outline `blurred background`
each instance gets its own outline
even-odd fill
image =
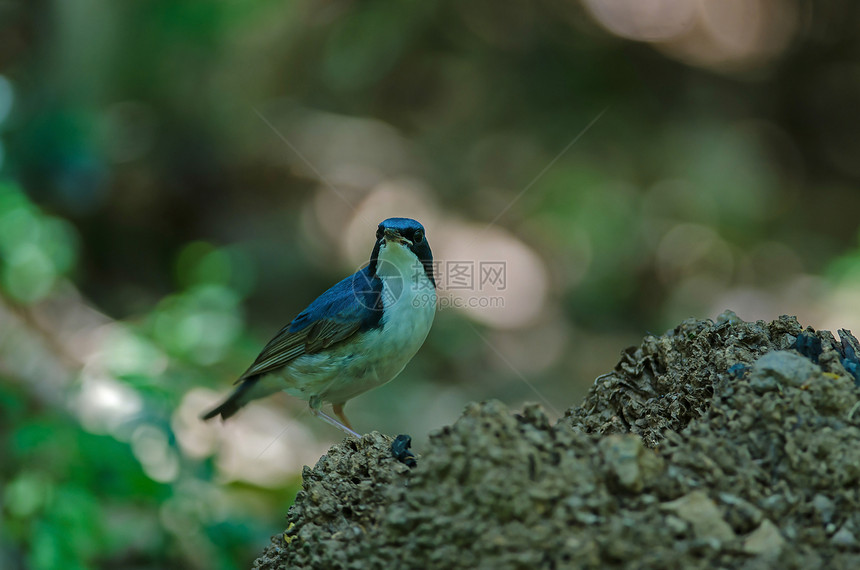
[[[226,424],[199,422],[197,415],[223,397],[269,338],[320,293],[367,261],[378,221],[398,214],[423,221],[438,263],[441,305],[425,347],[396,381],[351,401],[346,410],[359,432],[411,433],[419,453],[433,430],[454,421],[468,401],[498,398],[516,410],[526,401],[540,401],[553,418],[580,401],[594,377],[612,369],[621,349],[690,317],[712,318],[728,307],[748,321],[795,314],[805,326],[860,329],[860,136],[860,4],[845,0],[570,0],[521,3],[469,0],[465,2],[106,0],[0,2],[0,568],[247,568],[283,520],[299,487],[302,465],[312,465],[342,434],[308,415],[305,403],[281,394],[252,405]]]

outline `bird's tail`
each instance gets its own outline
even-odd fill
[[[205,414],[201,415],[201,420],[208,420],[220,415],[223,420],[225,420],[232,416],[242,407],[252,400],[267,394],[257,394],[259,388],[257,385],[260,379],[259,377],[251,377],[243,380],[228,398],[222,403]],[[267,393],[272,393],[268,390]]]

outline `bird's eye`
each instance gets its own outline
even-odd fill
[[[383,236],[384,232],[382,226],[379,226],[376,233],[376,237],[377,239],[381,239]]]
[[[412,242],[413,241],[414,244],[419,244],[423,241],[424,237],[424,233],[420,230],[415,231]]]

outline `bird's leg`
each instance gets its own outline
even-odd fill
[[[337,420],[329,416],[320,410],[311,408],[312,413],[321,419],[325,421],[331,425],[340,429],[346,433],[356,438],[360,439],[361,435],[345,425],[344,425]]]
[[[361,435],[356,432],[346,425],[345,425],[321,411],[322,402],[319,397],[312,397],[309,402],[309,406],[312,414],[318,417],[333,426],[356,438],[360,439]],[[342,414],[342,405],[335,407],[335,413],[343,419],[347,420]]]
[[[351,429],[352,429],[351,423],[347,419],[343,410],[345,403],[339,404],[332,404],[333,411],[337,417],[341,420],[344,425]]]

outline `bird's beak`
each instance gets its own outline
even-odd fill
[[[404,245],[411,246],[412,242],[399,234],[396,230],[390,229],[385,229],[383,238],[386,242],[390,241]]]

